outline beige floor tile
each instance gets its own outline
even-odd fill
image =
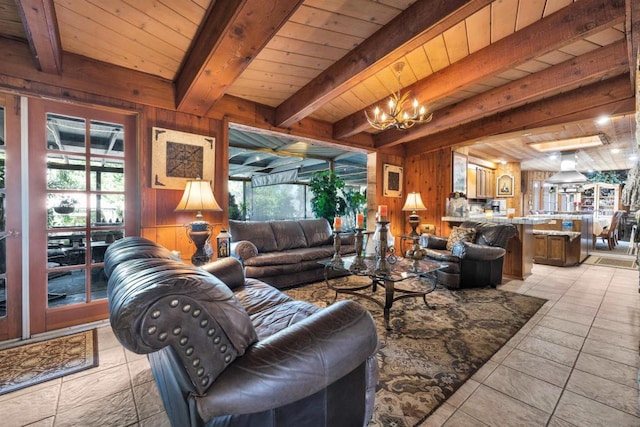
[[[55,420],[55,416],[51,416],[51,417],[46,418],[27,425],[29,427],[53,427],[54,425]]]
[[[594,308],[598,308],[603,301],[603,297],[599,295],[593,295],[585,294],[577,295],[566,292],[558,302],[558,303],[563,304],[569,304]]]
[[[139,427],[172,427],[169,419],[164,411],[145,419],[142,419],[139,423]]]
[[[132,382],[134,386],[142,384],[154,380],[148,360],[145,358],[131,362],[127,364]]]
[[[74,407],[66,411],[60,411],[56,417],[55,427],[78,426],[88,427],[119,426],[127,426],[137,422],[137,416],[131,388],[122,391],[102,397],[98,400],[94,400],[82,405]]]
[[[578,354],[578,350],[576,350],[534,337],[526,337],[516,348],[539,356],[568,366],[573,366]]]
[[[464,403],[460,409],[465,413],[491,426],[544,426],[551,415],[497,391],[487,386],[481,385]]]
[[[575,425],[561,419],[554,416],[553,416],[550,420],[547,426],[548,427],[575,427]]]
[[[133,389],[135,402],[138,415],[141,419],[148,418],[156,414],[164,411],[163,404],[157,388],[155,382],[148,382],[134,387]]]
[[[640,339],[640,328],[634,325],[627,323],[623,323],[619,322],[596,317],[593,323],[593,327],[595,327],[621,333],[635,337]]]
[[[580,336],[553,329],[537,325],[528,335],[534,337],[577,350],[579,350],[582,346],[585,338]]]
[[[59,388],[62,382],[62,378],[58,378],[52,380],[34,385],[30,387],[20,389],[0,396],[0,408],[5,400],[10,400],[26,394],[30,394],[45,388],[49,388],[55,386]]]
[[[489,360],[470,378],[476,381],[482,383],[497,367],[499,364],[491,360]]]
[[[595,316],[598,311],[598,307],[597,305],[594,307],[581,304],[576,304],[562,301],[558,301],[554,307],[557,310],[564,310],[589,316]]]
[[[636,416],[640,416],[640,410],[638,407],[638,392],[637,387],[628,387],[601,377],[597,376],[578,370],[574,370],[567,384],[566,389],[575,393]]]
[[[464,402],[480,385],[480,383],[472,379],[469,379],[452,395],[445,402],[456,408],[460,407]]]
[[[470,416],[459,410],[450,417],[444,425],[446,427],[482,427],[487,425],[476,419]]]
[[[491,374],[483,383],[483,384],[536,408],[548,413],[552,412],[562,392],[562,388],[523,373],[514,369],[504,366],[498,366]]]
[[[56,414],[56,407],[58,400],[60,384],[50,384],[46,387],[20,394],[6,400],[3,400],[0,404],[0,416],[3,421],[4,425],[20,426],[25,425],[46,419]]]
[[[490,360],[497,363],[502,363],[502,362],[509,354],[515,348],[511,346],[506,344],[501,348],[492,356]]]
[[[638,348],[639,340],[638,338],[633,336],[622,333],[596,327],[592,327],[588,334],[588,338],[620,346],[626,348],[630,350],[635,350]]]
[[[636,326],[636,328],[640,328],[640,310],[634,308],[628,307],[619,306],[611,308],[603,308],[598,311],[597,317],[622,323],[625,323]]]
[[[593,315],[589,315],[573,312],[575,311],[560,309],[554,306],[547,314],[547,316],[553,317],[578,323],[589,326],[591,326],[595,316]]]
[[[505,366],[512,368],[529,375],[563,388],[569,376],[571,371],[570,367],[515,348],[502,363]]]
[[[582,337],[586,337],[589,331],[589,326],[549,316],[546,316],[538,322],[538,326],[545,327],[561,331]]]
[[[121,345],[115,336],[110,326],[104,326],[106,327],[97,328],[98,339],[98,343],[99,351],[109,348],[114,347],[121,347]]]
[[[625,364],[585,353],[581,353],[574,368],[612,381],[617,383],[631,387],[636,387],[638,384],[638,368]]]
[[[597,356],[632,366],[640,367],[640,357],[637,351],[633,351],[622,347],[600,341],[587,338],[582,350],[585,353]]]
[[[537,288],[533,288],[523,293],[526,295],[540,298],[555,302],[559,300],[562,296],[562,294],[560,293],[553,293],[541,290],[538,290]]]
[[[60,393],[60,399],[58,410],[62,412],[68,411],[72,408],[83,405],[93,401],[99,401],[108,395],[125,390],[130,389],[131,385],[127,365],[120,365],[115,367],[101,371],[75,379],[67,381],[63,381]]]
[[[632,415],[579,395],[570,391],[565,390],[553,415],[578,427],[637,427],[640,423],[640,419]]]
[[[419,424],[420,427],[439,427],[443,426],[446,422],[456,410],[457,408],[445,402],[434,411],[434,413],[429,416],[427,420]]]
[[[98,356],[99,360],[99,366],[89,369],[64,377],[64,381],[72,380],[78,378],[96,373],[97,372],[112,368],[116,366],[125,364],[126,360],[124,354],[124,349],[120,346],[116,347],[110,347],[106,349],[101,349]]]

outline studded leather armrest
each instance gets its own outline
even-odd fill
[[[252,242],[245,240],[240,241],[231,243],[231,255],[236,258],[243,262],[247,259],[257,256],[259,252],[256,246]]]
[[[446,249],[447,238],[445,238],[429,234],[423,234],[420,239],[420,245],[423,247],[433,249]]]
[[[199,414],[205,420],[215,416],[258,412],[290,403],[318,392],[364,363],[375,351],[378,343],[374,321],[368,311],[355,302],[346,300],[337,303],[251,346],[243,356],[238,358],[220,375],[203,396],[195,396]]]

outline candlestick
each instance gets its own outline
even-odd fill
[[[333,265],[338,265],[343,263],[340,252],[341,248],[341,241],[340,232],[335,230],[333,235],[334,239],[334,254],[331,261]]]

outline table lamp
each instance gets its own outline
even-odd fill
[[[412,229],[410,236],[419,236],[416,230],[420,222],[420,218],[415,211],[420,211],[427,210],[423,202],[419,193],[415,192],[412,192],[407,195],[406,201],[402,209],[404,211],[413,211],[409,217],[409,224],[411,225]]]
[[[206,243],[210,237],[210,224],[202,218],[202,211],[223,211],[215,199],[209,182],[200,179],[188,180],[181,200],[175,210],[177,212],[197,212],[196,216],[194,221],[186,225],[187,230],[187,234],[196,247],[196,252],[192,255],[191,260],[194,265],[203,265],[211,259],[204,249]]]

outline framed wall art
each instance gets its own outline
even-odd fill
[[[192,180],[198,178],[208,181],[213,182],[215,165],[215,137],[206,136],[160,128],[152,127],[152,150],[151,187],[158,189],[167,189],[184,190],[187,180]]]
[[[384,180],[383,191],[383,196],[388,197],[402,197],[403,168],[399,166],[396,166],[388,164],[384,164],[383,169],[383,176]]]
[[[514,178],[512,175],[504,174],[497,177],[497,182],[496,193],[497,197],[514,197]]]
[[[460,192],[466,194],[467,190],[467,156],[463,154],[456,152],[452,152],[452,192]]]

